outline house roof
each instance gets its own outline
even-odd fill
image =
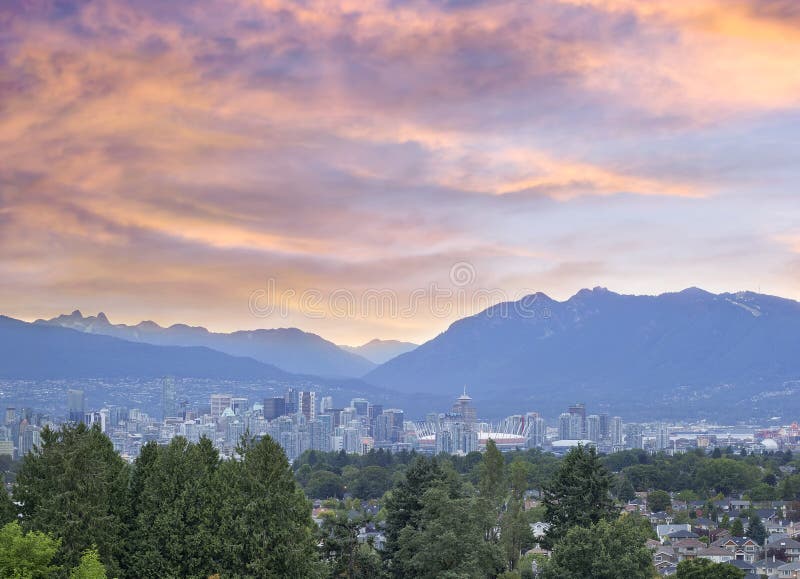
[[[705,549],[698,551],[697,555],[698,557],[709,556],[733,556],[733,554],[728,550],[721,547],[712,546]]]
[[[695,533],[683,529],[674,532],[667,535],[670,539],[677,539],[696,538],[700,537]]]
[[[787,538],[781,538],[774,541],[769,541],[768,543],[771,547],[776,548],[783,548],[796,549],[800,548],[800,542],[790,538],[786,537]]]
[[[704,548],[706,547],[705,543],[693,538],[686,538],[688,539],[683,539],[673,542],[672,545],[673,548]]]
[[[793,563],[788,563],[779,567],[778,568],[779,571],[791,571],[800,570],[800,562],[791,562]]]
[[[755,566],[747,561],[736,559],[728,561],[728,563],[735,566],[740,569],[745,570],[754,570]]]

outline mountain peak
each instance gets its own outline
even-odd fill
[[[97,315],[97,320],[105,323],[109,323],[109,321],[105,313],[100,311]]]
[[[78,308],[71,313],[69,317],[83,319],[83,317],[82,313]]]

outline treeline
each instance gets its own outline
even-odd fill
[[[41,577],[75,577],[84,559],[95,557],[102,570],[83,577],[208,577],[216,574],[226,577],[323,577],[329,574],[319,554],[309,504],[301,489],[297,486],[283,450],[269,437],[246,443],[239,450],[241,460],[223,460],[207,438],[194,445],[179,437],[166,446],[147,443],[132,466],[127,464],[114,450],[110,440],[97,429],[81,425],[56,431],[44,429],[40,453],[26,455],[14,483],[13,504],[3,491],[1,514],[6,521],[20,519],[3,527],[3,532],[16,539],[15,549],[0,547],[0,576]],[[25,546],[46,542],[52,558],[38,561],[34,570]]]
[[[731,449],[724,451],[717,449],[710,455],[699,449],[689,452],[672,456],[661,454],[652,455],[640,450],[625,451],[604,457],[603,462],[610,470],[618,472],[617,493],[624,499],[630,498],[634,491],[648,491],[657,489],[673,493],[682,493],[686,499],[710,498],[716,495],[742,495],[754,501],[784,500],[789,501],[796,500],[800,491],[800,474],[793,474],[798,465],[790,451],[755,454],[734,453]]]

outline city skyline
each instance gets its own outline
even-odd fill
[[[620,1],[474,2],[262,3],[215,0],[190,10],[156,1],[6,3],[0,10],[5,35],[0,43],[1,82],[0,141],[5,163],[0,172],[0,298],[5,314],[27,320],[79,310],[108,312],[121,322],[191,323],[220,331],[293,325],[348,345],[383,337],[423,342],[453,322],[429,314],[400,318],[367,312],[343,320],[302,316],[295,301],[284,319],[257,318],[248,308],[250,296],[274,279],[278,293],[393,290],[407,303],[415,288],[452,287],[451,269],[468,262],[476,273],[469,289],[498,289],[512,296],[529,289],[564,299],[582,287],[605,286],[621,292],[653,294],[697,285],[714,292],[756,290],[797,299],[800,238],[795,190],[800,180],[797,142],[800,102],[798,10],[791,2],[746,0],[681,3]]]

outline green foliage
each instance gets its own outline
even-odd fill
[[[767,535],[766,529],[762,521],[758,515],[753,514],[750,518],[747,533],[749,537],[759,545],[763,546]]]
[[[641,524],[631,517],[623,516],[612,522],[601,520],[595,524],[587,527],[577,526],[572,527],[555,547],[551,559],[544,564],[541,573],[542,579],[582,579],[589,577],[596,579],[651,579],[654,575],[651,553],[645,545],[647,537]]]
[[[0,525],[17,520],[17,508],[13,503],[11,498],[2,486],[0,484]]]
[[[511,570],[515,569],[522,553],[533,546],[535,542],[528,520],[522,508],[521,500],[513,497],[508,503],[506,510],[501,519],[500,543],[505,559],[507,568]]]
[[[81,557],[79,566],[74,569],[70,572],[70,579],[106,579],[107,576],[105,568],[100,560],[100,556],[96,549],[90,549],[85,551]]]
[[[96,427],[88,429],[82,424],[75,427],[64,426],[59,432],[45,428],[41,436],[41,452],[28,454],[24,460],[16,481],[14,496],[21,504],[24,528],[44,532],[62,539],[55,561],[66,569],[77,566],[83,551],[95,545],[114,575],[120,574],[119,562],[122,553],[129,515],[126,498],[129,472],[127,465],[115,451],[109,439]]]
[[[376,499],[382,497],[385,492],[391,488],[392,484],[389,470],[380,466],[367,466],[359,471],[352,485],[348,490],[355,496],[364,499]]]
[[[359,526],[363,523],[361,519],[349,519],[345,511],[338,511],[333,514],[325,516],[320,530],[323,547],[323,555],[327,561],[332,576],[352,578],[361,577],[383,577],[381,558],[372,546],[368,544],[359,544],[358,539]]]
[[[636,497],[634,488],[631,482],[625,475],[618,477],[614,492],[617,499],[624,503],[631,501]]]
[[[58,571],[59,567],[51,563],[59,548],[60,542],[46,534],[36,531],[24,533],[19,523],[15,521],[7,524],[0,529],[0,577],[11,577],[17,579],[33,579],[48,578]]]
[[[446,484],[440,483],[429,487],[422,496],[417,527],[407,526],[400,531],[397,542],[397,550],[392,570],[396,576],[436,579],[442,577],[484,577],[497,575],[504,567],[502,554],[499,546],[492,542],[484,540],[484,529],[487,525],[485,510],[479,507],[478,502],[474,497],[453,497]]]
[[[740,537],[744,536],[744,531],[743,524],[740,518],[735,518],[732,523],[730,527],[730,532],[732,536],[736,537]]]
[[[342,498],[344,493],[344,483],[341,476],[326,470],[313,471],[305,487],[306,492],[309,497],[322,499],[327,498]]]
[[[199,576],[218,570],[218,553],[221,549],[220,538],[216,530],[215,508],[219,502],[216,475],[220,462],[218,454],[209,440],[205,437],[197,444],[190,444],[185,438],[175,437],[166,447],[159,447],[153,443],[146,445],[134,466],[136,493],[131,509],[135,514],[135,526],[129,543],[132,551],[128,565],[131,572],[138,576]]]
[[[744,579],[745,573],[732,565],[725,563],[714,563],[706,559],[689,559],[678,563],[676,578],[679,579]]]
[[[505,493],[504,478],[505,461],[494,440],[488,439],[486,449],[480,471],[479,491],[482,497],[495,502],[502,499]]]
[[[661,512],[671,508],[672,502],[670,494],[665,491],[660,490],[656,490],[649,493],[647,497],[647,504],[651,512]]]
[[[544,544],[551,546],[564,537],[570,528],[577,525],[587,528],[603,519],[614,518],[617,514],[610,496],[611,477],[606,468],[600,463],[594,447],[586,448],[579,446],[568,452],[563,459],[559,469],[551,482],[545,486],[543,500],[546,510],[545,519],[550,525]]]
[[[222,462],[216,470],[216,488],[219,492],[217,508],[217,535],[223,544],[219,553],[223,575],[270,577],[318,577],[324,572],[318,558],[313,531],[315,527],[310,515],[310,505],[301,489],[297,486],[283,450],[272,438],[265,436],[260,441],[246,441],[239,450],[242,460]]]

